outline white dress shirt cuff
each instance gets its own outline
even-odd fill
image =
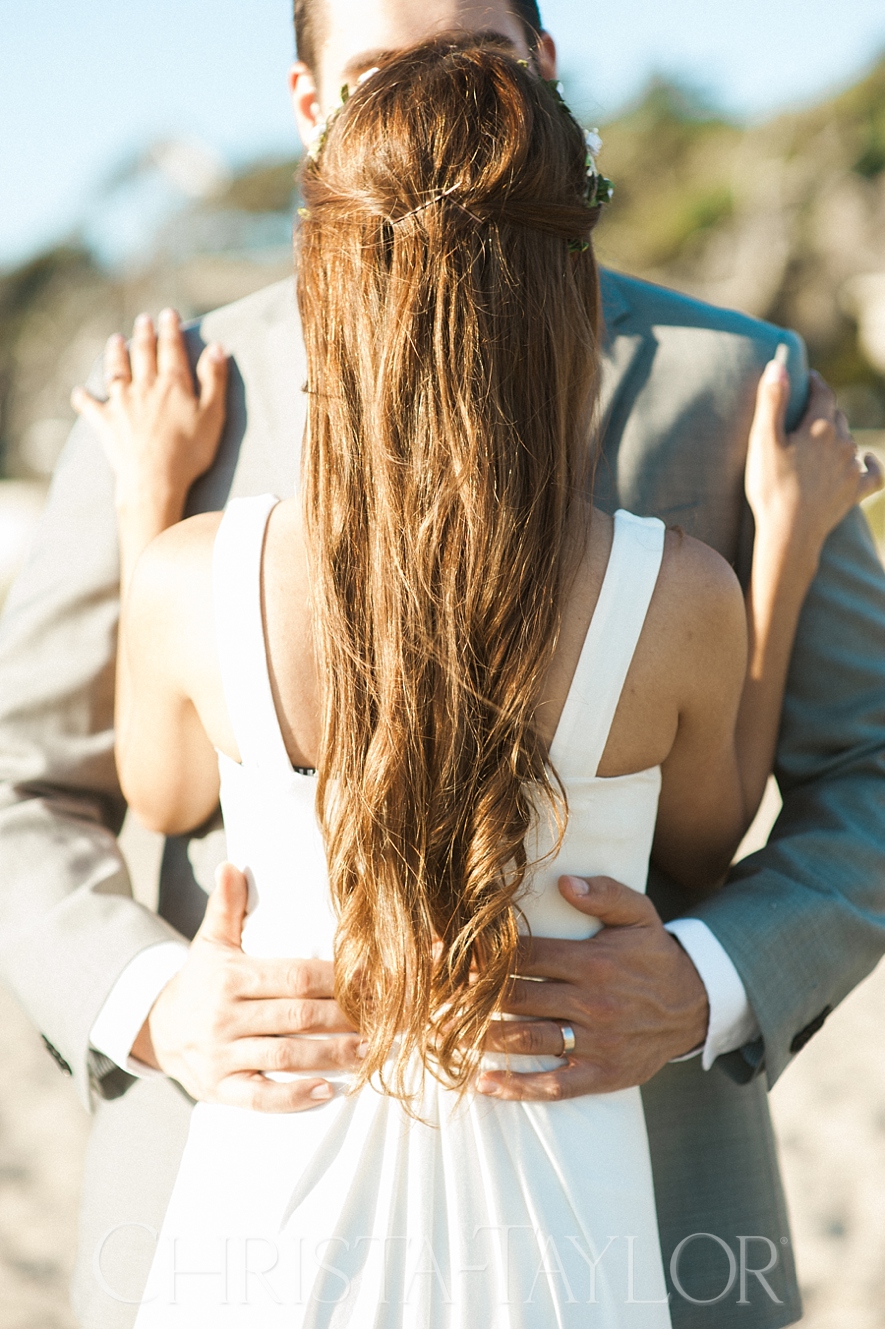
[[[748,999],[744,985],[730,957],[708,927],[701,920],[690,918],[677,918],[666,924],[666,929],[675,936],[694,964],[707,991],[710,1012],[707,1036],[703,1047],[696,1050],[702,1052],[702,1068],[708,1071],[719,1056],[735,1050],[760,1037],[760,1029]]]
[[[188,946],[177,941],[163,941],[150,946],[139,952],[124,969],[106,998],[90,1032],[90,1046],[108,1057],[118,1066],[137,1077],[159,1076],[163,1073],[129,1055],[132,1045],[160,992],[182,967],[188,955]]]

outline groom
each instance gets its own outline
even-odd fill
[[[841,999],[873,968],[885,948],[885,581],[859,512],[831,535],[801,620],[776,763],[785,806],[768,848],[741,864],[722,893],[695,906],[674,882],[652,873],[647,900],[610,881],[590,880],[586,894],[565,886],[574,905],[607,924],[591,942],[536,941],[522,973],[551,981],[517,985],[513,1010],[542,1022],[508,1029],[514,1051],[562,1052],[562,1021],[575,1032],[570,1067],[547,1077],[492,1077],[486,1089],[511,1096],[565,1096],[643,1083],[673,1324],[679,1329],[768,1329],[796,1322],[800,1308],[765,1092]],[[0,970],[42,1032],[48,1049],[96,1115],[87,1166],[75,1302],[86,1329],[130,1325],[183,1143],[193,1096],[223,1098],[233,1048],[246,1037],[314,1033],[327,1041],[278,1038],[281,1069],[331,1070],[353,1060],[357,1039],[331,1001],[331,967],[294,961],[262,966],[237,950],[241,881],[227,873],[192,947],[183,945],[200,924],[212,864],[224,855],[216,832],[166,842],[157,915],[135,904],[115,839],[124,811],[114,771],[111,728],[118,573],[111,476],[95,438],[79,423],[60,462],[40,534],[6,608],[0,642]],[[596,502],[660,516],[710,543],[747,574],[753,532],[741,493],[745,448],[758,372],[780,342],[789,346],[796,419],[806,390],[802,347],[793,335],[612,273],[602,273],[605,324],[604,457],[597,474]],[[290,281],[202,319],[191,345],[218,339],[233,355],[228,425],[217,462],[191,493],[191,511],[220,508],[231,494],[292,491],[303,422],[304,358]],[[305,139],[337,95],[382,53],[452,27],[497,32],[552,78],[556,52],[529,0],[296,0],[299,62],[291,75],[296,118]]]

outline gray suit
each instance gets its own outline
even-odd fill
[[[667,1067],[644,1089],[665,1258],[680,1246],[671,1311],[676,1329],[768,1328],[795,1322],[800,1307],[765,1092],[831,1009],[875,966],[885,948],[885,579],[861,515],[855,512],[831,535],[801,620],[776,761],[785,806],[768,847],[741,864],[721,894],[695,907],[676,884],[653,873],[649,891],[665,919],[686,912],[704,920],[734,960],[757,1016],[763,1038],[702,1072],[696,1060]],[[57,471],[39,537],[7,604],[0,633],[0,967],[96,1118],[88,1160],[75,1304],[89,1329],[129,1325],[146,1265],[186,1133],[191,1100],[169,1080],[134,1081],[87,1047],[90,1026],[120,971],[144,946],[196,929],[205,899],[192,875],[185,840],[167,842],[158,916],[134,902],[115,840],[125,810],[114,772],[111,725],[118,567],[111,475],[93,435],[78,423]],[[791,344],[795,418],[806,390],[803,348],[791,333],[606,272],[605,451],[597,481],[597,502],[660,516],[712,544],[747,577],[753,530],[742,492],[743,462],[757,374],[780,340]],[[293,490],[302,431],[304,359],[290,282],[207,316],[191,335],[192,347],[217,337],[234,356],[229,419],[219,458],[191,495],[191,510],[219,509],[230,495]],[[92,1266],[101,1242],[100,1279]]]

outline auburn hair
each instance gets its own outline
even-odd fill
[[[355,90],[329,125],[321,150],[301,170],[306,215],[299,229],[298,295],[306,345],[309,392],[302,481],[322,705],[317,800],[336,915],[336,998],[369,1042],[354,1088],[376,1074],[384,1088],[410,1102],[420,1063],[462,1093],[477,1068],[484,1036],[516,967],[520,917],[517,898],[530,866],[524,841],[544,804],[562,834],[565,799],[536,728],[535,709],[556,646],[575,515],[585,512],[597,374],[598,280],[588,237],[598,214],[588,207],[584,135],[555,92],[496,39],[439,37],[391,57]]]

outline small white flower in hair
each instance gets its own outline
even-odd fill
[[[601,151],[603,144],[597,128],[585,130],[585,142],[590,156],[595,160]]]
[[[350,89],[348,84],[344,84],[340,91],[339,101],[330,109],[326,117],[315,126],[311,134],[307,149],[307,154],[311,160],[317,161],[324,143],[328,131],[334,119],[346,103],[350,95]],[[374,66],[361,73],[356,81],[357,86],[362,85],[373,75],[378,72],[380,67]]]
[[[324,119],[315,124],[310,132],[309,139],[306,146],[308,156],[315,161],[317,158],[324,139],[327,128],[327,121]]]

